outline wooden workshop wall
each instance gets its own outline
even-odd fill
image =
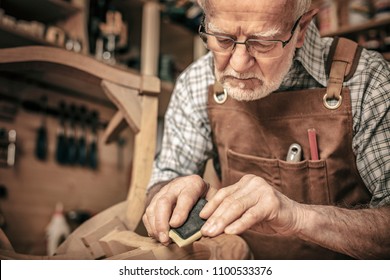
[[[97,213],[117,203],[126,199],[130,177],[130,171],[133,137],[129,129],[124,132],[123,136],[125,143],[123,148],[119,149],[117,144],[104,145],[101,141],[103,130],[98,131],[99,140],[98,149],[99,166],[97,170],[86,167],[61,165],[55,160],[56,135],[60,119],[48,116],[46,119],[48,135],[48,156],[46,161],[39,161],[34,154],[37,130],[42,120],[42,115],[19,108],[18,112],[12,122],[0,120],[0,128],[15,129],[17,134],[16,150],[17,148],[16,166],[8,168],[0,168],[0,185],[7,187],[8,196],[0,201],[0,206],[6,221],[5,232],[17,252],[31,254],[46,254],[45,243],[45,228],[48,224],[57,202],[63,203],[65,211],[80,209]],[[20,99],[37,100],[43,95],[48,96],[48,105],[54,107],[62,100],[69,104],[85,105],[88,110],[98,110],[101,121],[108,121],[115,112],[112,108],[87,101],[67,96],[35,86],[29,86],[19,89],[16,94]],[[2,86],[4,90],[4,80],[2,80]]]

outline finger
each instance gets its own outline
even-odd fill
[[[169,225],[169,221],[172,213],[172,209],[176,199],[175,196],[165,195],[156,200],[156,206],[155,204],[156,209],[155,214],[155,223],[156,235],[159,241],[162,243],[168,244],[170,240],[168,233],[170,227]]]
[[[205,197],[208,201],[212,199],[218,191],[219,190],[221,189],[219,188],[215,188],[217,187],[211,186],[209,185],[207,192]]]
[[[169,222],[170,226],[175,227],[173,228],[178,227],[182,225],[186,220],[190,211],[195,204],[198,199],[198,197],[191,196],[184,194],[183,194],[178,197],[177,203],[173,211],[172,217],[171,218]]]
[[[231,195],[224,200],[215,211],[208,219],[204,226],[202,228],[202,233],[208,236],[215,236],[223,232],[224,232],[225,228],[243,215],[248,208],[247,204],[247,200],[243,197],[239,198],[235,198]]]
[[[221,189],[209,200],[200,213],[200,217],[204,219],[208,219],[214,212],[226,197],[232,194],[235,190],[235,189],[231,187],[227,187],[222,189]]]
[[[155,194],[150,202],[150,203],[145,212],[146,216],[146,220],[148,224],[149,228],[148,233],[157,240],[159,240],[159,232],[157,228],[156,227],[156,214],[159,213],[159,207],[161,207],[157,204],[161,203],[161,197],[162,197],[166,196],[168,192],[167,189],[167,185],[159,190],[159,192]]]
[[[224,232],[227,234],[240,234],[254,226],[255,224],[260,223],[265,219],[265,212],[262,213],[255,209],[255,207],[253,207],[249,209],[239,218],[225,228]]]
[[[146,222],[148,233],[151,237],[153,237],[157,239],[158,233],[155,226],[155,211],[153,205],[155,205],[151,203],[147,208],[144,215],[145,217],[144,219]]]
[[[143,223],[145,227],[145,228],[147,231],[149,237],[153,237],[153,232],[151,228],[150,223],[148,220],[148,217],[145,213],[142,218]]]
[[[183,185],[187,186],[181,189],[178,195],[177,202],[172,214],[170,225],[173,227],[177,227],[183,224],[187,218],[189,213],[199,198],[204,196],[208,192],[209,188],[209,184],[204,181],[200,176],[195,175],[191,176],[183,177],[180,181],[178,180],[175,182],[177,186],[172,186],[176,188]]]

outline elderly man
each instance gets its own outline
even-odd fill
[[[206,197],[208,202],[200,214],[207,221],[201,229],[202,235],[212,237],[222,233],[241,234],[251,247],[255,258],[276,259],[390,258],[390,129],[389,110],[390,74],[389,65],[380,54],[358,48],[352,41],[321,38],[312,20],[317,11],[310,9],[310,0],[236,1],[199,0],[205,15],[199,33],[210,52],[195,62],[179,77],[167,112],[162,151],[156,159],[148,193],[149,202],[143,220],[149,234],[164,244],[169,243],[168,230],[183,224],[190,210],[200,197]],[[221,187],[211,186],[201,178],[206,160],[214,158],[221,181]]]

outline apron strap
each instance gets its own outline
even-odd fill
[[[328,60],[326,66],[326,70],[329,77],[328,82],[326,94],[323,96],[324,106],[329,109],[337,109],[341,105],[342,101],[341,92],[342,92],[343,82],[349,80],[353,75],[356,70],[360,56],[362,48],[355,42],[351,40],[344,38],[335,38],[332,44],[329,54]],[[328,102],[332,100],[336,100],[333,102]]]

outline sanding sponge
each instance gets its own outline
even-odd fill
[[[183,247],[188,245],[199,239],[202,235],[200,231],[201,228],[206,221],[199,216],[200,211],[201,211],[207,202],[205,199],[201,198],[195,205],[189,214],[187,219],[183,225],[177,228],[171,229],[169,232],[169,236],[179,247]]]

